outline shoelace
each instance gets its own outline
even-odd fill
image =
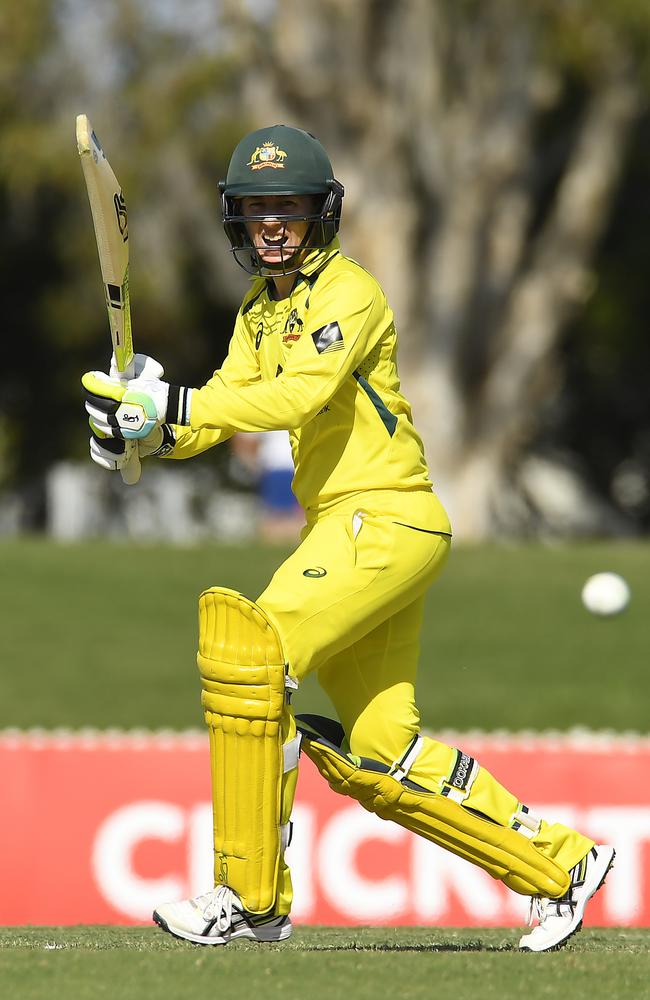
[[[236,898],[234,892],[228,886],[222,885],[201,896],[197,897],[196,902],[201,908],[204,919],[208,921],[216,918],[216,924],[218,931],[223,932],[231,928],[233,904]]]
[[[536,921],[540,923],[543,918],[543,902],[545,901],[538,897],[530,897],[529,904],[529,908],[527,918],[527,926],[532,927]]]
[[[573,913],[575,905],[571,897],[570,890],[568,894],[558,899],[531,897],[529,903],[529,909],[527,919],[527,924],[530,928],[536,922],[541,924],[549,914],[550,910],[555,906],[557,915],[562,917],[562,910],[565,906]]]
[[[573,890],[584,884],[589,859],[596,856],[596,850],[592,849],[590,853],[570,871],[571,882],[569,888],[564,896],[558,899],[535,897],[530,898],[528,915],[527,920],[528,926],[532,926],[536,920],[541,923],[546,919],[552,907],[556,908],[557,916],[562,916],[562,908],[565,907],[569,909],[572,917],[576,906],[573,897]]]

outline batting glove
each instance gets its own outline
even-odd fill
[[[129,445],[122,438],[106,437],[96,428],[91,420],[90,454],[93,461],[102,468],[107,470],[124,472],[128,465],[133,468],[137,461],[131,453],[131,449],[135,449],[138,463],[145,457],[161,457],[168,454],[174,448],[175,438],[172,428],[168,425],[156,426],[147,438],[138,440]]]
[[[164,370],[154,359],[136,356],[144,360],[138,376],[129,380],[125,383],[116,377],[100,372],[88,372],[81,378],[86,394],[86,408],[95,429],[105,436],[132,440],[146,438],[156,426],[168,422],[187,424],[191,397],[191,389],[171,385],[160,378]]]

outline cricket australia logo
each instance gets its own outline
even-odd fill
[[[286,151],[281,150],[275,143],[268,141],[257,147],[251,156],[250,161],[246,164],[253,170],[258,170],[266,168],[279,169],[284,169],[284,161],[287,155]]]
[[[294,307],[290,313],[286,322],[282,339],[282,343],[291,346],[293,342],[298,341],[302,333],[303,325],[303,321],[298,315],[297,311]]]

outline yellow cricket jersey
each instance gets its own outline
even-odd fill
[[[315,512],[353,493],[371,490],[431,489],[421,441],[412,423],[410,405],[401,393],[396,363],[397,339],[393,316],[378,282],[357,263],[341,254],[338,238],[317,259],[317,267],[300,271],[290,297],[274,300],[272,279],[257,278],[242,303],[224,364],[203,387],[192,390],[185,426],[173,425],[175,444],[168,457],[186,458],[228,438],[234,433],[286,429],[290,433],[295,469],[293,488],[297,498],[306,511]]]

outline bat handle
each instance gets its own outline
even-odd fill
[[[126,459],[120,470],[123,482],[127,485],[135,485],[141,479],[141,465],[137,441],[127,440],[125,441]],[[135,377],[135,370],[133,359],[126,368],[118,374],[121,380],[124,385],[131,379]]]
[[[137,443],[136,441],[125,441],[126,451],[126,460],[120,470],[123,482],[127,485],[134,485],[140,480],[141,474],[141,465]]]

